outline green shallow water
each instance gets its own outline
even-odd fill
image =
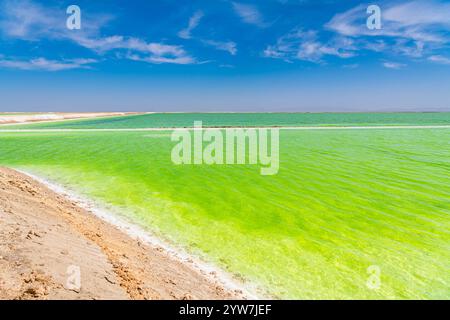
[[[450,121],[450,112],[445,113],[243,113],[163,113],[104,118],[75,120],[70,120],[62,122],[44,123],[38,123],[14,126],[14,128],[55,129],[90,129],[159,128],[192,127],[195,121],[202,121],[204,126],[217,127],[242,126],[361,126],[396,125],[448,125]]]
[[[387,298],[413,299],[450,298],[450,129],[386,130],[280,131],[280,174],[273,176],[260,176],[258,166],[175,166],[170,161],[170,132],[0,133],[0,164],[29,170],[76,189],[84,194],[121,209],[133,219],[161,237],[188,249],[251,283],[257,283],[281,298],[364,299]],[[369,277],[367,267],[377,265],[381,271],[381,287],[375,291],[365,285]]]

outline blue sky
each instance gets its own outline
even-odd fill
[[[0,0],[0,111],[257,111],[450,111],[450,2],[441,0],[407,1],[376,1],[368,3],[350,0],[272,0],[246,1],[210,0],[196,1],[174,0],[130,1],[108,0],[35,1],[27,0]],[[371,30],[366,26],[367,6],[375,4],[381,8],[382,30]],[[70,30],[66,28],[67,7],[74,4],[81,8],[81,30]]]

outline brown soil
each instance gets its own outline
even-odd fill
[[[233,291],[225,289],[215,274],[206,274],[188,263],[184,263],[170,255],[162,248],[150,246],[132,238],[115,227],[98,218],[67,199],[27,176],[7,168],[0,168],[0,299],[243,299],[243,293],[238,290]],[[73,288],[67,280],[73,275],[71,265],[80,269],[81,288]]]

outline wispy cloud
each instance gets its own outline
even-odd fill
[[[190,17],[188,25],[186,29],[181,30],[178,34],[179,37],[187,40],[189,39],[193,39],[200,42],[205,45],[212,47],[218,50],[227,52],[232,55],[237,55],[237,44],[232,41],[223,41],[207,39],[203,39],[199,37],[193,37],[191,33],[196,28],[197,28],[201,20],[204,16],[204,13],[201,11],[197,11]]]
[[[342,13],[337,14],[324,26],[329,30],[336,32],[344,36],[351,37],[357,39],[368,37],[377,37],[386,39],[390,41],[390,45],[384,40],[382,46],[374,46],[366,45],[365,49],[373,50],[378,52],[388,50],[395,53],[415,58],[421,57],[428,53],[441,48],[450,42],[449,31],[450,33],[450,3],[432,0],[416,0],[405,2],[396,2],[393,4],[386,2],[381,6],[382,10],[382,30],[369,30],[366,26],[366,6],[360,5]]]
[[[425,48],[425,43],[421,41],[412,41],[405,39],[396,39],[392,47],[392,51],[395,53],[409,57],[414,58],[418,58],[422,57],[425,53],[426,51],[430,51],[434,46],[428,46],[428,48]]]
[[[37,41],[43,38],[55,40],[71,39],[74,33],[68,30],[63,22],[65,18],[64,11],[60,8],[46,7],[39,3],[28,0],[4,0],[0,2],[0,34],[7,37],[24,40]],[[102,14],[98,14],[91,16],[86,12],[87,17],[83,22],[83,26],[82,30],[77,31],[77,34],[81,34],[86,37],[98,35],[101,28],[103,27],[113,19],[113,15]]]
[[[417,0],[400,3],[382,5],[382,17],[383,25],[381,30],[369,30],[366,26],[365,20],[367,17],[366,10],[366,6],[360,5],[343,13],[336,14],[326,25],[327,28],[346,36],[377,36],[398,37],[417,41],[432,42],[447,42],[448,38],[443,31],[450,29],[450,4],[432,0],[430,1]]]
[[[324,43],[319,40],[317,31],[307,31],[297,28],[287,34],[279,38],[276,44],[268,46],[263,53],[263,57],[282,59],[288,62],[292,62],[294,60],[303,60],[318,63],[322,62],[322,58],[325,56],[336,56],[342,58],[349,58],[355,56],[355,54],[352,40],[348,38],[342,37],[335,38],[325,43]]]
[[[148,42],[138,38],[119,35],[101,36],[100,31],[111,18],[106,16],[97,16],[93,19],[85,19],[81,32],[70,32],[58,18],[60,12],[55,9],[48,8],[28,0],[15,1],[7,0],[3,3],[3,12],[0,17],[0,31],[6,37],[30,41],[37,41],[45,39],[61,41],[71,41],[98,54],[103,54],[119,50],[125,50],[128,54],[116,55],[127,58],[141,55],[139,61],[151,63],[159,63],[187,64],[196,63],[196,59],[190,56],[181,46],[155,42]],[[26,63],[17,63],[18,66],[22,65],[24,70],[35,70],[38,65],[44,65],[47,59]],[[55,64],[55,69],[72,68],[77,66],[69,63],[63,63],[59,65]],[[50,62],[48,69],[52,68]]]
[[[197,63],[196,60],[191,57],[187,56],[173,56],[171,57],[154,55],[150,56],[141,56],[137,54],[130,54],[126,56],[129,59],[135,61],[145,62],[155,64],[163,64],[167,63],[174,64],[178,64],[182,65],[193,64]]]
[[[190,39],[191,37],[191,33],[199,24],[204,15],[205,14],[201,11],[197,11],[190,17],[187,28],[184,29],[179,32],[178,35],[181,38],[186,39]]]
[[[45,58],[39,58],[28,60],[8,59],[0,58],[0,67],[4,68],[24,70],[58,71],[77,69],[85,69],[90,68],[90,65],[97,62],[97,60],[91,59],[77,59],[57,61],[58,60],[48,60]]]
[[[184,64],[195,63],[195,59],[189,56],[182,46],[176,45],[170,45],[162,43],[148,43],[138,38],[130,37],[128,38],[119,35],[102,38],[92,39],[82,37],[77,40],[78,44],[84,47],[95,51],[102,54],[109,51],[123,49],[132,53],[125,56],[128,57],[135,57],[131,60],[159,63],[167,63]],[[141,54],[145,54],[146,56],[136,59],[137,53]]]
[[[407,66],[406,65],[401,63],[391,62],[385,62],[381,65],[384,65],[382,66],[389,69],[393,69],[398,70],[403,68]]]
[[[435,55],[428,57],[428,59],[429,61],[441,64],[450,65],[450,58],[445,57],[440,55]]]
[[[383,52],[388,46],[386,42],[384,40],[380,39],[370,39],[370,41],[361,41],[361,48],[376,52]]]
[[[253,5],[240,3],[236,2],[232,2],[232,5],[235,12],[242,20],[244,23],[255,25],[259,27],[264,27],[268,25],[265,23],[263,15],[262,15],[257,7]]]
[[[41,34],[56,31],[53,29],[57,26],[56,15],[52,14],[45,14],[45,10],[39,5],[37,5],[32,2],[24,0],[15,1],[7,0],[0,3],[0,29],[2,33],[8,36],[16,38],[33,40],[37,36]]]
[[[235,42],[231,41],[224,41],[226,42],[211,40],[202,40],[202,42],[206,45],[214,47],[215,49],[225,51],[232,55],[236,55],[237,53],[237,45]]]

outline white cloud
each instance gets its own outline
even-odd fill
[[[194,13],[192,17],[190,17],[187,28],[184,29],[179,32],[178,35],[181,38],[186,39],[190,39],[191,37],[191,33],[199,24],[204,15],[202,11],[198,11]]]
[[[226,51],[227,52],[232,55],[236,55],[237,53],[237,45],[235,42],[229,41],[224,42],[220,41],[210,40],[202,40],[203,43],[209,46],[211,46],[218,50]]]
[[[365,12],[366,9],[362,4],[343,13],[336,14],[325,26],[327,28],[346,36],[355,36],[360,35],[368,33],[367,32],[365,24],[358,24],[354,21],[361,19],[362,17],[366,17]]]
[[[28,60],[6,59],[1,58],[0,61],[0,67],[12,69],[29,70],[56,71],[68,70],[75,69],[85,69],[90,68],[90,64],[96,63],[97,61],[93,59],[77,59],[57,61],[55,60],[48,60],[45,58],[39,58]]]
[[[55,32],[58,24],[56,18],[57,16],[53,10],[45,10],[42,6],[35,4],[31,1],[23,0],[14,1],[10,0],[6,0],[1,4],[0,11],[0,29],[2,33],[8,36],[16,38],[33,40],[37,36],[51,32]]]
[[[125,57],[135,56],[137,53],[141,54],[141,58],[132,60],[158,64],[166,63],[179,64],[193,64],[197,61],[187,53],[181,45],[171,45],[163,43],[153,42],[147,42],[138,38],[116,35],[103,38],[87,38],[81,37],[75,40],[80,45],[100,53],[117,50],[124,50],[131,51],[132,55],[125,55]]]
[[[406,65],[401,63],[391,62],[384,62],[382,65],[386,68],[390,69],[394,69],[396,70],[401,69],[405,67],[406,67]]]
[[[144,53],[148,53],[152,55],[159,56],[169,55],[176,56],[183,56],[187,54],[185,50],[180,45],[169,45],[161,43],[148,43],[138,38],[130,37],[127,38],[119,35],[100,38],[92,38],[92,39],[80,37],[81,38],[75,38],[79,45],[102,53],[117,49],[124,49],[138,51]]]
[[[428,55],[435,55],[440,50],[447,48],[450,42],[450,3],[436,0],[415,0],[390,3],[386,1],[380,4],[381,10],[382,30],[369,30],[366,25],[366,20],[368,16],[366,12],[367,6],[360,5],[342,13],[336,14],[324,27],[339,34],[354,39],[357,50],[368,50],[404,56],[415,59],[422,58]]]
[[[155,63],[166,63],[183,64],[196,63],[196,60],[187,53],[181,46],[155,42],[147,42],[141,39],[132,37],[127,37],[120,35],[104,36],[100,36],[100,29],[112,18],[108,16],[96,16],[95,19],[84,19],[82,31],[73,32],[67,29],[61,21],[65,21],[65,11],[59,11],[51,8],[47,8],[28,0],[22,0],[16,1],[6,0],[3,4],[3,10],[0,16],[0,31],[6,37],[30,41],[38,41],[44,39],[72,41],[81,46],[92,50],[98,54],[104,54],[111,51],[124,50],[131,51],[126,55],[118,55],[125,57],[139,53],[142,57],[140,61]],[[36,60],[34,63],[30,62],[29,70],[35,70]],[[65,68],[70,68],[71,64],[64,63],[58,67]],[[58,18],[61,14],[63,12],[62,19]],[[20,63],[18,65],[28,66]]]
[[[0,33],[7,37],[24,40],[37,41],[43,38],[57,40],[71,39],[75,34],[84,36],[85,37],[98,35],[100,29],[114,18],[110,15],[103,14],[92,16],[87,13],[83,14],[86,18],[83,21],[83,28],[75,33],[67,29],[65,25],[65,18],[66,20],[65,10],[58,8],[45,7],[39,3],[28,0],[4,0],[0,5]]]
[[[127,38],[118,35],[109,37],[96,39],[78,39],[78,43],[83,46],[101,53],[114,50],[126,50],[131,52],[124,56],[132,60],[158,64],[168,63],[175,64],[193,64],[197,61],[185,51],[182,46],[176,45],[170,45],[162,43],[156,43],[154,42],[148,43],[140,39],[131,37]]]
[[[419,58],[423,56],[425,49],[425,43],[421,41],[409,41],[406,39],[397,39],[392,49],[395,53],[397,53],[410,57],[415,58]]]
[[[237,55],[237,44],[232,41],[220,41],[216,40],[204,39],[194,38],[194,39],[199,41],[205,45],[210,46],[218,50],[225,51],[232,55]],[[188,25],[186,29],[181,30],[178,34],[179,37],[187,40],[193,38],[191,33],[196,28],[197,28],[200,22],[204,15],[203,11],[197,11],[194,15],[190,17]]]
[[[366,25],[366,20],[368,16],[366,12],[366,6],[360,5],[345,12],[337,14],[326,24],[326,28],[334,31],[346,36],[375,36],[398,37],[417,41],[432,42],[446,42],[449,40],[447,36],[441,32],[435,27],[440,27],[440,30],[450,30],[450,4],[432,0],[430,1],[417,0],[400,3],[396,3],[391,5],[387,4],[381,7],[382,13],[382,30],[369,30]]]
[[[450,65],[450,58],[445,57],[440,55],[435,55],[428,57],[428,59],[429,61],[437,63],[442,64]]]
[[[366,25],[366,20],[368,16],[366,12],[366,6],[360,5],[345,12],[337,14],[324,26],[328,29],[343,35],[352,37],[373,36],[393,38],[397,40],[401,39],[412,42],[415,47],[419,43],[423,46],[430,44],[435,45],[449,42],[448,31],[450,31],[450,3],[445,3],[438,1],[433,1],[416,0],[399,3],[381,5],[382,23],[382,30],[369,30]]]
[[[381,40],[374,40],[365,42],[363,42],[362,47],[365,49],[376,52],[383,52],[387,47],[388,46],[385,41]]]
[[[142,55],[147,55],[139,59],[133,59],[133,60],[159,64],[163,63],[186,64],[196,63],[196,60],[192,57],[179,45],[172,45],[155,42],[147,42],[141,39],[132,37],[126,37],[119,35],[113,35],[113,36],[93,38],[78,36],[72,38],[78,45],[92,50],[100,54],[104,54],[111,51],[124,50],[129,51],[133,54],[124,55],[124,57],[129,57],[138,53]]]
[[[127,55],[128,60],[129,59],[135,61],[145,62],[155,64],[163,64],[167,63],[172,64],[178,64],[182,65],[193,64],[197,63],[192,57],[186,56],[175,57],[155,56],[157,55],[149,56],[142,56],[135,54],[131,54]]]
[[[319,63],[324,56],[336,56],[342,58],[349,58],[355,56],[353,42],[350,38],[341,37],[335,38],[326,43],[320,42],[316,31],[304,31],[301,29],[296,28],[287,34],[279,38],[276,44],[269,46],[264,50],[263,55],[264,57],[282,59],[288,62],[291,62],[296,59]]]
[[[267,25],[266,24],[262,15],[256,6],[252,5],[239,3],[235,2],[232,2],[232,5],[235,12],[245,23],[255,25],[260,27],[264,27]]]
[[[390,22],[395,22],[402,26],[414,26],[437,25],[445,25],[450,26],[450,3],[444,3],[439,1],[429,0],[418,0],[414,1],[410,1],[394,5],[383,11],[383,18]]]

